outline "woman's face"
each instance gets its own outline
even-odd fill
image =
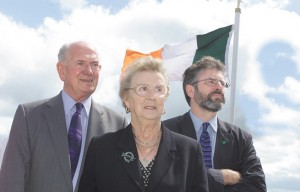
[[[139,72],[134,75],[131,80],[131,87],[124,96],[123,100],[126,105],[130,110],[131,114],[131,118],[132,120],[136,119],[140,121],[149,120],[155,120],[160,121],[161,117],[164,112],[164,103],[167,97],[168,89],[163,76],[159,72],[145,71],[143,72]]]

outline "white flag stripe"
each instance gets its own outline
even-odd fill
[[[163,48],[162,55],[162,59],[165,67],[170,81],[178,81],[182,80],[182,75],[186,68],[192,65],[197,47],[197,45],[196,36],[192,38],[191,38],[186,41],[185,42],[174,45],[165,45]]]

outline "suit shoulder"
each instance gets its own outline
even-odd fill
[[[171,131],[173,132],[170,134],[173,134],[175,139],[181,140],[184,141],[193,143],[197,143],[198,142],[194,139],[185,135]]]
[[[170,130],[171,131],[169,131],[172,136],[176,142],[178,147],[178,145],[185,147],[192,147],[190,146],[197,147],[199,145],[197,141],[197,140],[194,139],[185,135],[178,133],[174,132]]]
[[[25,110],[27,114],[28,113],[32,111],[39,111],[39,109],[43,108],[46,104],[51,98],[46,99],[40,100],[28,102],[27,103],[19,104],[18,108],[23,108],[24,112]]]
[[[177,127],[176,124],[180,122],[181,122],[184,117],[185,116],[181,115],[179,116],[178,116],[164,120],[163,123],[165,126],[172,130],[176,128]]]
[[[168,119],[166,119],[163,121],[165,124],[172,123],[179,121],[182,117],[182,115],[178,115],[180,116],[173,117]]]
[[[102,135],[93,137],[92,142],[93,143],[97,143],[98,145],[100,142],[103,147],[102,143],[103,144],[104,143],[106,144],[110,143],[112,144],[116,144],[119,139],[125,130],[126,129],[119,129],[119,130],[112,132],[108,132]],[[105,145],[106,147],[108,146],[106,145]]]
[[[121,114],[110,108],[105,106],[98,103],[96,103],[94,102],[93,104],[96,110],[97,110],[104,113],[105,114],[109,116],[119,117],[120,118],[124,118]]]
[[[29,102],[21,104],[21,105],[25,106],[29,108],[29,107],[33,108],[37,107],[46,103],[51,99],[49,98],[47,99],[46,99],[34,101]]]
[[[228,132],[233,132],[238,136],[240,136],[244,138],[246,137],[247,138],[252,138],[252,135],[247,130],[243,129],[238,126],[219,119],[218,120],[218,121],[220,128],[224,129]]]
[[[187,112],[183,114],[178,116],[167,119],[163,121],[164,123],[168,124],[172,124],[183,121],[190,118],[189,112]]]

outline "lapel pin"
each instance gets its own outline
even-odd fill
[[[226,138],[222,140],[221,143],[222,144],[224,145],[225,144],[229,143],[229,140]]]
[[[133,153],[131,152],[126,152],[124,153],[123,151],[122,156],[127,163],[131,163],[129,162],[134,161],[135,158]]]

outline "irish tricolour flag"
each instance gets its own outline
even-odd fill
[[[182,80],[182,75],[185,69],[195,62],[200,59],[204,56],[212,56],[222,61],[226,66],[227,60],[228,51],[233,30],[231,25],[225,27],[219,28],[215,30],[205,34],[196,35],[195,37],[191,38],[184,42],[173,45],[166,45],[160,49],[156,51],[149,53],[142,53],[135,51],[127,49],[126,51],[122,73],[124,72],[128,64],[129,64],[134,60],[140,57],[146,56],[150,55],[156,58],[162,58],[164,66],[167,70],[168,75],[170,80],[176,81],[177,80]]]

